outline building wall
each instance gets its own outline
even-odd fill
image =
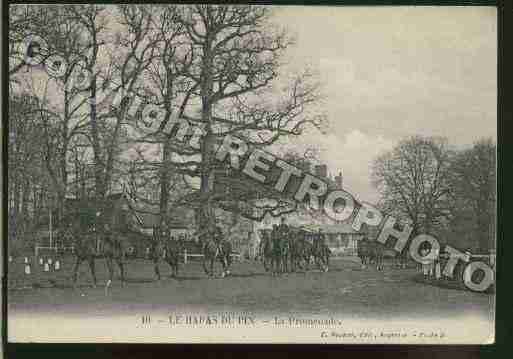
[[[328,233],[325,232],[327,245],[334,255],[356,255],[358,242],[364,235],[363,233],[342,233],[344,232]],[[299,210],[298,212],[286,215],[286,223],[292,226],[296,227],[312,225],[328,228],[336,223],[325,216],[312,216],[307,210]],[[268,215],[261,221],[257,221],[253,222],[252,247],[257,249],[261,240],[259,230],[264,229],[272,229],[273,225],[277,225],[281,223],[281,218]]]
[[[221,209],[216,209],[215,215],[216,215],[218,225],[220,226],[225,236],[231,243],[235,252],[245,253],[250,251],[251,242],[253,234],[253,221],[241,216],[237,213],[225,211]]]

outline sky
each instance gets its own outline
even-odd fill
[[[380,154],[393,148],[401,139],[414,134],[444,136],[456,147],[468,146],[483,136],[496,138],[497,126],[497,16],[495,7],[406,7],[392,6],[384,7],[287,6],[273,7],[275,24],[287,28],[296,38],[296,44],[287,50],[284,59],[283,73],[289,75],[300,71],[307,67],[318,73],[323,99],[318,108],[328,116],[327,130],[322,133],[312,128],[286,146],[298,151],[310,147],[319,148],[321,162],[326,163],[331,174],[343,173],[345,189],[359,200],[376,203],[379,197],[370,180],[371,162]]]
[[[290,6],[275,9],[275,21],[296,36],[296,45],[288,50],[285,60],[288,71],[298,71],[306,66],[313,68],[318,74],[324,95],[322,106],[329,120],[329,130],[326,135],[312,129],[295,141],[293,147],[317,146],[320,150],[321,161],[327,164],[331,173],[343,172],[345,189],[361,200],[376,203],[379,197],[370,182],[370,165],[376,156],[392,148],[400,139],[413,134],[444,136],[457,148],[468,146],[481,137],[497,137],[497,19],[495,7],[317,7]]]

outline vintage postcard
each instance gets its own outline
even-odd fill
[[[495,341],[495,297],[497,102],[497,7],[422,7],[406,6],[368,7],[211,5],[32,5],[9,5],[7,122],[8,142],[8,252],[7,333],[9,342],[272,343],[401,344],[489,344]]]

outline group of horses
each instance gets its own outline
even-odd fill
[[[329,268],[330,248],[322,241],[309,241],[307,232],[291,228],[286,235],[280,236],[274,235],[271,229],[260,230],[260,243],[258,256],[267,272],[271,272],[273,276],[288,272],[307,271],[312,263],[317,266],[319,270],[327,272]],[[74,231],[71,235],[74,246],[75,263],[73,270],[73,287],[76,287],[79,268],[84,261],[89,264],[94,287],[97,283],[95,268],[95,260],[101,258],[105,259],[109,274],[105,288],[106,292],[113,282],[115,263],[119,269],[121,286],[126,282],[125,269],[127,255],[130,245],[123,234],[112,231],[93,231],[84,232]],[[156,226],[150,248],[148,259],[153,262],[156,280],[162,279],[159,264],[164,261],[171,267],[171,276],[175,278],[178,276],[180,257],[185,244],[183,239],[170,240],[167,232]],[[210,277],[214,277],[214,263],[218,260],[222,267],[222,278],[230,274],[233,253],[231,242],[223,238],[216,241],[209,231],[197,235],[202,251],[204,272]],[[377,270],[383,270],[383,264],[385,257],[393,257],[399,267],[406,268],[407,257],[405,253],[396,253],[377,241],[363,240],[358,243],[357,253],[363,267],[374,263]],[[98,240],[102,243],[102,250],[98,251]]]
[[[122,287],[126,281],[125,272],[125,267],[128,251],[130,245],[122,233],[110,231],[98,231],[93,230],[85,232],[74,231],[70,234],[74,247],[75,262],[72,279],[74,288],[77,284],[78,274],[81,263],[88,262],[93,281],[93,288],[97,285],[95,266],[95,259],[105,259],[109,273],[105,288],[106,292],[111,285],[114,277],[114,268],[116,263],[119,269]],[[171,277],[177,278],[179,269],[180,256],[184,248],[184,239],[169,240],[168,232],[159,227],[154,227],[148,259],[153,262],[156,280],[161,280],[160,263],[165,261],[171,268]],[[203,267],[206,274],[210,277],[214,277],[214,262],[218,259],[222,266],[222,277],[230,274],[230,267],[232,263],[232,244],[225,239],[215,242],[208,232],[198,236],[203,256]],[[98,250],[98,242],[101,242],[101,251]]]
[[[361,261],[362,268],[366,268],[369,264],[375,264],[377,270],[380,271],[384,270],[384,258],[391,258],[395,261],[395,265],[400,268],[406,268],[407,264],[407,251],[397,252],[392,249],[387,248],[385,245],[375,240],[370,240],[366,238],[363,240],[359,241],[357,249],[357,254]]]
[[[269,229],[259,230],[259,233],[261,238],[259,250],[259,257],[263,264],[266,271],[270,271],[273,276],[283,273],[292,272],[299,270],[308,270],[312,260],[320,270],[327,272],[329,268],[329,259],[331,252],[327,245],[321,241],[311,243],[307,238],[309,233],[299,230],[289,229],[288,233],[282,236],[276,235]]]

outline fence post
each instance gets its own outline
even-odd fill
[[[184,264],[187,264],[187,250],[185,247],[184,252]]]

